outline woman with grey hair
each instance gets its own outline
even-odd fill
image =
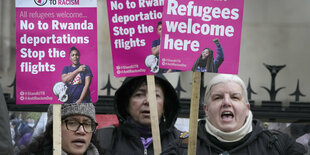
[[[305,153],[305,149],[301,144],[297,143],[291,138],[281,132],[275,131],[264,130],[261,124],[258,120],[254,120],[247,97],[247,91],[244,83],[237,75],[219,74],[211,79],[208,85],[205,96],[204,109],[206,115],[205,119],[199,121],[198,125],[197,148],[197,155],[207,155],[216,154],[227,155],[231,154],[244,155],[244,154],[253,155],[300,155]],[[170,150],[165,151],[163,154],[184,154],[181,152],[187,152],[186,149],[174,146],[182,146],[179,144],[174,144],[170,146]]]

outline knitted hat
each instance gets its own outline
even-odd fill
[[[88,117],[94,122],[96,122],[95,115],[95,108],[93,104],[91,103],[65,103],[61,105],[61,118],[62,120],[69,116],[80,115]],[[51,103],[48,108],[48,118],[46,126],[46,128],[50,125],[52,125],[53,117],[53,106]]]

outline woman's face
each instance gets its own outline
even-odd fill
[[[157,29],[157,33],[158,33],[160,37],[161,35],[162,29],[162,25],[158,25]]]
[[[74,66],[79,64],[80,59],[80,55],[78,51],[74,50],[72,50],[70,54],[70,59],[72,63]]]
[[[129,102],[128,111],[134,121],[142,125],[146,125],[147,126],[151,125],[150,112],[150,110],[148,98],[147,86],[144,82],[132,95],[129,100]],[[161,118],[163,114],[164,96],[162,88],[158,85],[156,85],[156,97],[158,114],[158,118]]]
[[[204,49],[201,55],[202,55],[202,59],[205,59],[209,54],[209,50],[208,49]]]
[[[78,155],[83,155],[86,151],[90,144],[91,139],[92,135],[92,132],[89,133],[85,132],[83,127],[81,125],[76,132],[67,129],[65,121],[64,123],[63,121],[61,126],[62,130],[62,148],[67,154]],[[90,118],[89,118],[85,116],[78,115],[74,116],[70,116],[65,119],[66,120],[73,121],[77,121],[80,123],[90,123],[92,122]]]
[[[235,131],[241,128],[245,122],[246,119],[249,113],[249,104],[245,103],[246,102],[243,96],[242,91],[242,87],[238,84],[234,82],[230,81],[225,83],[220,83],[213,86],[210,91],[211,91],[210,95],[207,99],[207,105],[204,105],[204,108],[207,118],[211,123],[214,126],[218,129],[225,132],[230,132]]]

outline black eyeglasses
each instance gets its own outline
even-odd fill
[[[73,131],[74,132],[79,131],[77,130],[81,127],[79,126],[82,126],[85,132],[90,133],[95,131],[98,124],[94,122],[86,123],[88,122],[84,123],[81,123],[76,120],[64,120],[64,121],[66,125],[67,130]]]

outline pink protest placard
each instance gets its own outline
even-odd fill
[[[160,40],[161,26],[160,22],[162,18],[163,0],[157,0],[153,1],[145,0],[129,0],[123,1],[111,0],[107,0],[108,11],[111,43],[114,77],[123,77],[145,75],[150,75],[159,72],[158,63],[158,54],[160,47]],[[160,29],[158,34],[157,28]],[[160,27],[156,26],[160,25]]]
[[[98,97],[97,92],[98,75],[97,58],[97,0],[72,1],[54,0],[16,0],[16,104],[50,104],[68,102],[66,103],[81,102],[96,102]]]
[[[242,26],[243,6],[243,0],[206,0],[202,1],[180,0],[165,0],[165,4],[163,12],[163,23],[161,44],[159,66],[161,68],[168,68],[186,71],[214,72],[234,74],[238,73],[239,56]]]

